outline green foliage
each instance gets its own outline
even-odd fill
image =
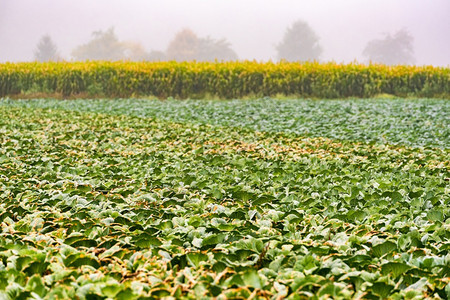
[[[131,99],[113,100],[47,100],[18,101],[4,100],[3,104],[44,108],[56,108],[98,113],[121,114],[140,117],[161,119],[169,121],[241,127],[256,131],[273,132],[282,132],[307,137],[323,137],[332,139],[395,144],[413,146],[429,146],[445,148],[450,144],[450,102],[446,100],[426,99],[356,99],[331,101],[327,100],[301,100],[297,99],[281,100],[267,99],[218,101],[194,100],[179,101],[167,99],[163,101]],[[385,195],[395,200],[403,196],[394,191]],[[220,198],[221,192],[216,189],[217,197]]]
[[[410,136],[407,127],[398,126],[399,139],[397,145],[380,142],[361,142],[344,122],[334,124],[336,129],[348,134],[348,138],[309,137],[287,130],[286,124],[277,125],[277,115],[289,110],[292,118],[298,112],[286,101],[252,101],[200,102],[116,100],[112,101],[22,101],[0,100],[0,298],[104,299],[175,298],[340,298],[447,298],[449,291],[449,162],[448,135],[436,135],[422,139],[420,134]],[[391,120],[403,120],[414,113],[417,122],[430,119],[429,111],[441,111],[430,125],[430,133],[448,122],[448,106],[446,101],[413,100],[406,110],[395,110],[396,99],[383,102],[363,101],[350,108],[360,123],[368,120],[369,106],[388,105]],[[311,118],[318,119],[348,110],[349,101],[336,101],[327,106],[318,101],[292,102],[309,111]],[[232,123],[245,105],[245,113],[253,111],[243,123]],[[322,127],[300,122],[318,134]],[[261,112],[260,120],[256,122],[261,105],[267,105],[270,112]],[[380,136],[391,130],[374,124]],[[209,117],[210,107],[216,107],[216,118]],[[251,126],[264,124],[264,131]],[[313,103],[325,111],[313,109]],[[171,118],[163,115],[170,109]],[[368,136],[376,135],[365,129]]]
[[[315,63],[287,63],[227,62],[223,63],[187,62],[76,62],[74,63],[36,63],[0,64],[0,97],[24,94],[37,87],[41,87],[42,91],[50,91],[65,97],[85,96],[94,90],[103,91],[97,96],[104,97],[155,96],[163,98],[169,97],[182,98],[198,98],[208,95],[221,98],[240,98],[250,96],[271,96],[280,95],[324,98],[369,97],[381,94],[386,94],[399,96],[432,97],[450,98],[450,69],[427,66],[395,66],[351,64],[343,65],[332,63],[323,64]]]

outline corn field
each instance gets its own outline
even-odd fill
[[[240,62],[208,63],[202,62],[110,62],[87,61],[86,62],[30,63],[8,63],[0,64],[0,97],[38,93],[68,97],[116,97],[147,96],[183,98],[202,98],[208,96],[223,98],[259,97],[281,95],[301,97],[326,98],[369,97],[381,94],[387,94],[404,97],[425,97],[450,98],[450,68],[426,66],[390,66],[374,64],[368,65],[354,63],[348,64],[326,63],[294,63],[282,62],[278,63]]]

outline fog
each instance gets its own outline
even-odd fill
[[[64,59],[71,60],[71,53],[73,49],[91,39],[93,31],[106,30],[112,26],[120,40],[141,43],[147,51],[156,50],[165,51],[177,32],[188,27],[199,36],[220,39],[225,38],[240,58],[259,61],[276,60],[276,45],[280,42],[287,27],[297,20],[305,20],[319,37],[323,52],[321,61],[351,62],[355,60],[364,62],[363,51],[368,42],[373,39],[382,38],[384,34],[406,29],[414,38],[414,54],[417,65],[427,64],[445,66],[450,65],[450,0],[263,0],[166,0],[162,1],[140,0],[0,0],[0,62],[13,61],[32,61],[34,51],[38,42],[43,35],[49,34]]]

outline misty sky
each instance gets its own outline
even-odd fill
[[[33,60],[33,52],[41,36],[49,33],[64,59],[70,59],[70,53],[75,47],[88,41],[93,31],[106,29],[113,27],[120,40],[140,42],[147,50],[165,50],[168,44],[177,32],[184,28],[190,28],[201,37],[226,38],[230,43],[241,59],[267,60],[276,58],[275,44],[279,43],[287,27],[299,19],[307,21],[320,37],[320,42],[324,50],[322,61],[348,62],[355,60],[364,61],[362,51],[369,40],[383,37],[383,33],[393,33],[405,27],[415,38],[414,44],[416,64],[450,65],[450,0],[263,0],[111,0],[0,0],[0,62]]]

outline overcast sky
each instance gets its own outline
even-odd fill
[[[177,32],[184,28],[190,28],[201,37],[226,38],[230,43],[241,59],[267,60],[276,58],[275,45],[280,41],[287,27],[297,20],[301,19],[309,23],[320,37],[320,42],[324,50],[322,60],[327,61],[348,62],[354,60],[363,61],[362,51],[369,40],[383,37],[383,33],[393,33],[405,27],[414,37],[415,56],[417,64],[450,65],[450,0],[233,0],[33,0],[0,0],[0,62],[33,60],[33,52],[41,36],[49,33],[65,60],[71,58],[70,53],[75,47],[88,41],[93,31],[104,30],[113,27],[120,40],[140,42],[147,50],[165,50],[169,42]]]

